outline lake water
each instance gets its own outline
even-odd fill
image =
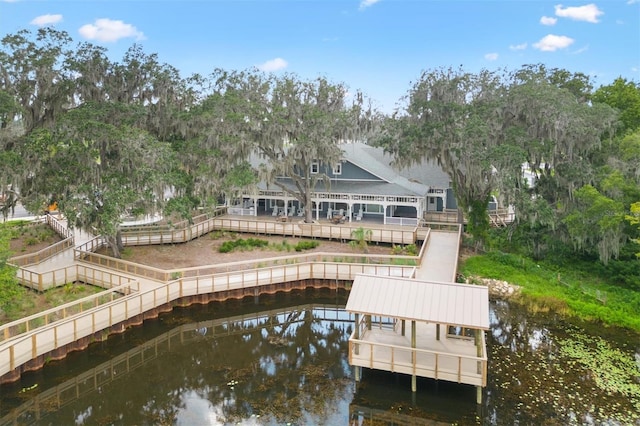
[[[71,353],[65,360],[50,363],[38,371],[24,374],[19,382],[0,386],[0,424],[71,425],[407,425],[437,424],[554,425],[581,424],[640,425],[640,336],[622,330],[593,328],[548,315],[531,315],[505,302],[491,302],[491,329],[488,333],[489,381],[481,406],[475,404],[475,387],[419,378],[417,394],[411,392],[410,377],[365,369],[362,381],[357,384],[347,358],[348,340],[354,321],[343,309],[347,298],[345,291],[313,290],[177,309],[80,352]],[[590,357],[603,365],[611,360],[607,375],[588,365]],[[615,375],[615,369],[633,369],[626,382]],[[586,360],[579,353],[595,350]]]

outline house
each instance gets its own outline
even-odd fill
[[[357,142],[342,144],[343,157],[341,162],[326,170],[321,170],[320,163],[311,163],[311,173],[324,173],[331,179],[328,189],[323,182],[317,185],[312,195],[313,204],[312,209],[315,220],[333,218],[336,214],[348,221],[357,221],[365,218],[385,224],[391,224],[415,226],[426,211],[441,211],[456,203],[451,191],[449,178],[435,162],[426,161],[417,166],[401,169],[393,166],[391,156],[384,153],[383,149]],[[253,193],[244,193],[240,199],[228,203],[229,213],[241,215],[304,216],[303,209],[298,200],[277,186],[260,182]],[[290,178],[278,178],[282,184],[294,186]],[[256,157],[251,160],[252,165],[258,166],[262,160]]]

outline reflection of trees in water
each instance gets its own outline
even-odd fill
[[[324,307],[334,313],[341,312],[342,306],[322,307],[303,305],[279,310],[263,315],[255,314],[248,319],[214,320],[180,326],[122,355],[126,362],[115,365],[107,363],[97,367],[108,371],[109,379],[104,378],[102,386],[93,386],[102,377],[99,370],[87,380],[87,391],[68,399],[69,404],[51,406],[50,414],[43,418],[47,424],[118,424],[201,424],[208,421],[232,423],[260,415],[260,423],[271,421],[275,423],[308,423],[310,419],[327,419],[353,389],[346,357],[351,324],[347,314],[340,314],[345,320],[325,319],[336,315],[326,313]],[[78,386],[68,390],[78,392]]]

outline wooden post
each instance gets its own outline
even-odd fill
[[[436,340],[440,341],[440,324],[436,324]]]
[[[411,339],[412,355],[412,359],[413,369],[411,386],[412,388],[412,392],[417,392],[417,383],[415,371],[416,371],[416,364],[417,358],[415,350],[416,346],[416,321],[412,319],[411,326]]]
[[[482,330],[476,328],[475,333],[475,343],[477,351],[477,358],[481,358],[483,354],[482,340],[481,336]],[[482,373],[482,363],[481,361],[477,361],[477,373],[480,374]]]
[[[367,327],[367,330],[371,330],[372,328],[372,324],[371,315],[365,315],[365,319]]]
[[[359,320],[360,314],[356,313],[355,314],[355,321],[354,338],[358,340],[360,339],[360,329]],[[355,343],[354,353],[357,355],[359,354],[359,344]],[[356,368],[356,373],[357,371],[357,366]]]
[[[404,336],[405,336],[405,330],[406,326],[404,318],[402,321],[401,319],[401,335]]]

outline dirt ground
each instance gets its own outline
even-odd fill
[[[237,234],[216,237],[212,234],[205,235],[199,238],[183,244],[127,247],[123,255],[125,260],[163,269],[175,269],[248,260],[258,260],[271,257],[318,252],[339,253],[351,254],[356,253],[362,253],[362,249],[354,249],[349,244],[334,240],[316,239],[320,243],[317,248],[300,252],[283,250],[283,241],[294,247],[299,241],[310,241],[309,239],[249,234]],[[258,248],[247,251],[233,251],[229,253],[222,253],[218,251],[223,242],[231,240],[233,238],[252,238],[266,240],[271,244],[265,248]],[[371,243],[367,246],[369,254],[391,254],[391,246],[386,244],[380,244]],[[279,251],[275,246],[281,246]]]
[[[46,224],[39,224],[35,226],[26,226],[14,229],[14,235],[9,242],[9,249],[11,253],[11,256],[19,256],[34,253],[44,249],[62,240],[63,239]]]

